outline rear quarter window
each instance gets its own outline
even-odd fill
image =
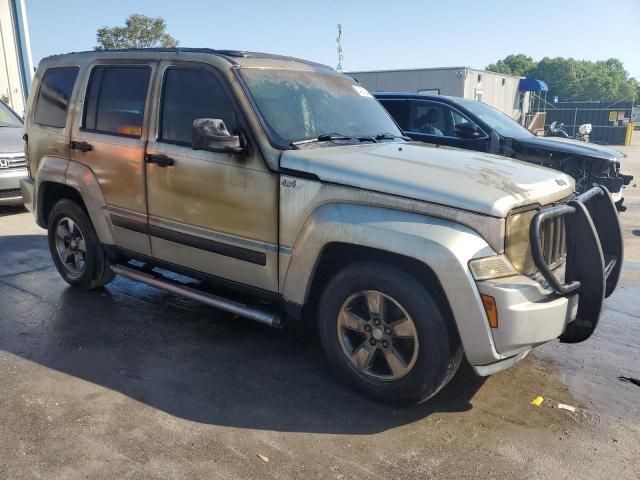
[[[67,114],[69,103],[79,70],[79,67],[54,67],[45,71],[40,87],[36,104],[34,118],[34,123],[57,128],[64,128],[66,124]]]

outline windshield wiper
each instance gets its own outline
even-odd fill
[[[301,145],[309,143],[321,142],[337,140],[351,140],[352,137],[345,135],[337,133],[329,133],[327,134],[322,134],[315,138],[310,138],[291,142],[291,145],[294,146]]]
[[[291,142],[291,146],[296,146],[310,143],[331,141],[342,140],[348,140],[369,141],[375,143],[378,141],[375,137],[367,136],[351,136],[338,133],[330,133],[328,134],[322,134],[315,138],[305,139],[297,141]]]
[[[401,139],[409,141],[411,140],[411,138],[403,135],[395,135],[391,133],[387,132],[378,133],[375,137],[376,140],[397,139]]]

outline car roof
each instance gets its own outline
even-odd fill
[[[334,69],[326,65],[307,60],[289,56],[265,53],[226,49],[175,47],[177,48],[140,48],[105,50],[96,50],[75,52],[47,57],[42,60],[42,64],[57,63],[71,60],[133,58],[139,59],[143,57],[156,58],[165,58],[170,54],[172,58],[182,58],[187,59],[204,55],[211,55],[225,59],[231,64],[243,67],[259,67],[296,68],[313,70],[328,73],[339,74]]]

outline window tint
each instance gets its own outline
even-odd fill
[[[78,67],[59,67],[48,69],[44,74],[41,84],[35,109],[34,122],[41,125],[61,128],[65,128],[68,106],[72,91],[79,71]]]
[[[170,68],[165,75],[163,91],[159,139],[166,142],[191,145],[192,137],[192,127],[194,119],[203,118],[214,118],[223,120],[230,133],[237,131],[237,119],[231,103],[225,93],[221,84],[213,73],[201,70]]]
[[[444,111],[446,107],[436,104],[424,102],[414,102],[414,107],[412,110],[412,131],[431,135],[440,136],[447,135],[447,125],[445,119]]]
[[[401,129],[405,130],[409,130],[409,114],[410,110],[409,106],[409,102],[405,100],[381,100],[381,103],[388,112],[394,119],[397,122]]]
[[[448,106],[436,103],[420,102],[415,102],[412,114],[412,131],[425,134],[437,136],[441,136],[458,137],[455,129],[459,124],[471,122],[468,118],[459,113]]]
[[[471,123],[469,119],[455,111],[451,110],[451,112],[453,120],[454,127],[464,123]]]
[[[96,67],[92,71],[86,98],[83,125],[85,129],[126,136],[141,137],[147,91],[150,75],[150,67]]]

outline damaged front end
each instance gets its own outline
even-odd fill
[[[622,193],[624,187],[630,184],[633,179],[633,175],[626,175],[622,173],[620,159],[627,156],[620,152],[596,145],[582,143],[577,145],[572,141],[554,141],[544,138],[529,142],[514,140],[507,150],[512,150],[512,157],[561,171],[574,178],[576,193],[583,193],[595,186],[604,186],[610,193],[617,210],[622,211],[626,210]],[[543,146],[541,141],[548,140]]]

